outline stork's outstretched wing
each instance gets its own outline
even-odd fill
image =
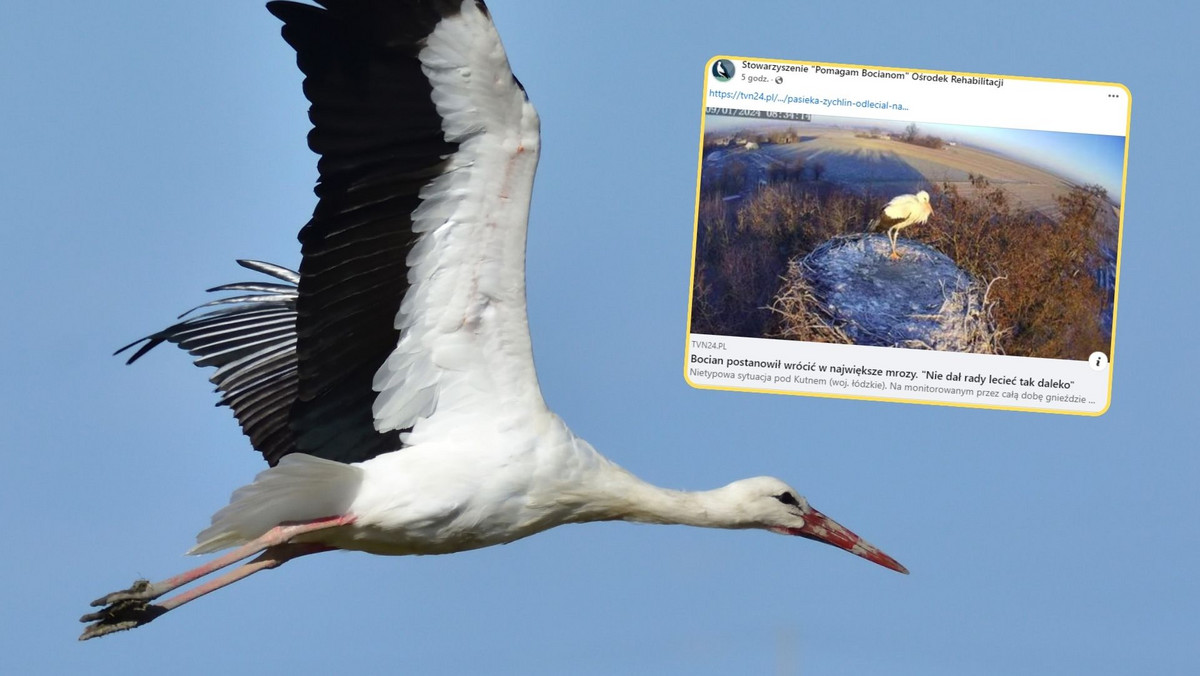
[[[313,125],[308,144],[319,157],[318,207],[299,235],[303,256],[295,298],[275,301],[294,317],[294,335],[274,337],[294,361],[294,371],[269,375],[259,395],[272,402],[272,413],[287,409],[287,425],[269,428],[277,441],[254,444],[272,463],[288,452],[298,451],[342,462],[361,461],[402,447],[401,434],[442,404],[455,404],[478,397],[492,405],[543,406],[534,371],[525,310],[524,259],[526,224],[539,147],[539,122],[508,62],[484,3],[473,0],[320,0],[321,8],[288,1],[268,2],[268,9],[284,22],[283,37],[296,49]],[[182,344],[181,323],[155,335],[139,354],[165,339]],[[249,405],[228,401],[248,432]],[[196,320],[222,319],[216,312]]]

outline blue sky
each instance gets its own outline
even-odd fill
[[[203,288],[243,278],[236,256],[296,264],[295,232],[312,211],[315,162],[303,143],[308,124],[292,55],[260,2],[71,2],[11,3],[0,26],[0,243],[4,317],[0,505],[6,515],[0,672],[30,674],[224,673],[835,674],[1191,673],[1200,659],[1197,430],[1196,277],[1192,183],[1200,171],[1190,135],[1198,97],[1168,64],[1193,63],[1198,55],[1184,11],[1106,2],[925,3],[843,2],[813,7],[788,0],[572,3],[545,0],[490,2],[515,68],[542,114],[544,141],[528,248],[530,325],[545,399],[583,436],[624,466],[661,485],[700,490],[759,473],[784,477],[817,507],[880,546],[913,571],[906,578],[824,545],[770,534],[611,524],[566,527],[507,546],[446,557],[396,559],[334,553],[297,561],[206,598],[139,631],[77,645],[85,602],[142,576],[161,579],[197,562],[181,555],[215,509],[263,466],[184,354],[164,350],[129,368],[109,353],[204,299]],[[682,379],[702,75],[707,59],[718,54],[1123,82],[1134,98],[1112,409],[1094,418],[693,390]],[[606,106],[599,95],[624,90],[630,105]],[[883,28],[918,40],[881,40]]]

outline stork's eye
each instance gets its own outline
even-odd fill
[[[774,497],[785,505],[795,506],[799,506],[796,496],[789,492],[784,492]]]

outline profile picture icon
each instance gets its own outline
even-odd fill
[[[727,59],[720,59],[713,63],[711,71],[714,78],[722,82],[728,81],[734,77],[735,69],[733,62]]]

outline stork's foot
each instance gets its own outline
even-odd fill
[[[125,599],[113,602],[97,612],[86,614],[80,618],[80,622],[91,623],[80,636],[79,640],[86,640],[116,632],[131,629],[146,624],[169,610],[161,606],[150,604],[143,600]]]
[[[92,607],[110,606],[123,601],[150,601],[164,593],[158,590],[155,585],[144,579],[140,579],[134,582],[129,589],[113,592],[91,602]]]
[[[901,257],[896,251],[892,251],[889,257],[892,260],[897,260],[901,259]]]

